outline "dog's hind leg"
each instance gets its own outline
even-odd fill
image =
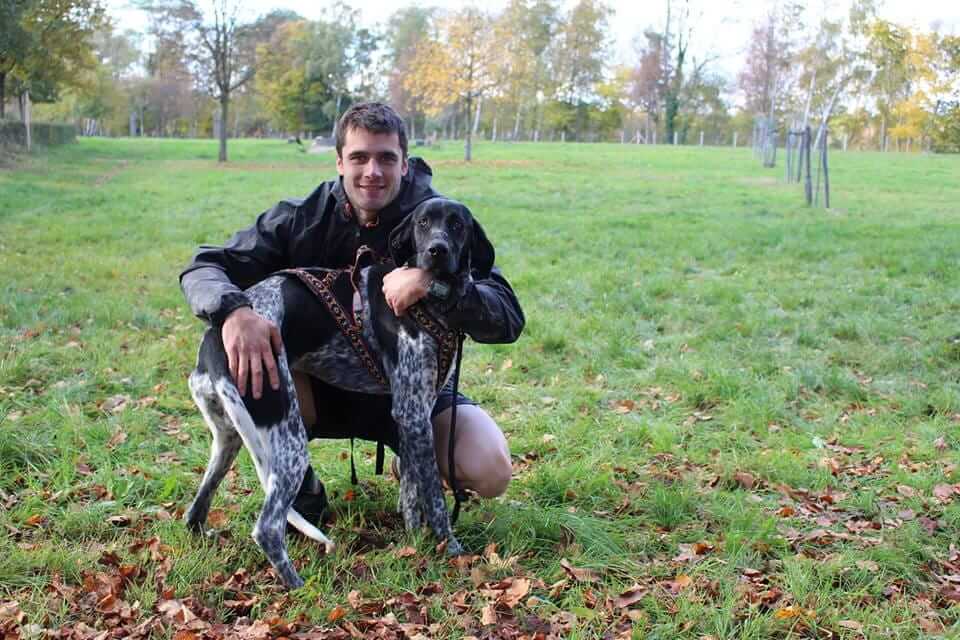
[[[271,452],[271,466],[265,486],[265,501],[253,532],[253,537],[261,547],[285,584],[290,588],[298,588],[304,583],[290,561],[285,544],[286,523],[290,514],[292,505],[309,462],[306,452],[306,441],[299,415],[291,415],[284,421],[272,427],[265,435],[270,444]],[[294,517],[293,525],[299,524]]]
[[[213,496],[222,480],[234,461],[242,444],[242,440],[225,412],[224,407],[215,389],[209,374],[195,372],[190,375],[189,386],[193,398],[212,434],[210,458],[195,498],[186,511],[184,518],[188,527],[195,532],[200,532],[207,518]]]

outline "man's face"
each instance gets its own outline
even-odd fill
[[[398,133],[373,133],[364,129],[355,128],[347,131],[341,153],[337,158],[337,170],[343,178],[343,184],[349,199],[354,208],[370,213],[378,212],[392,202],[399,193],[402,176],[406,175],[408,166],[399,143]]]

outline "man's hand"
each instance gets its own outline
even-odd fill
[[[246,396],[248,376],[250,380],[254,399],[258,399],[262,396],[263,380],[263,369],[266,368],[271,387],[275,390],[279,389],[279,377],[274,352],[278,354],[282,352],[282,338],[276,325],[260,316],[249,307],[240,307],[229,314],[222,328],[222,337],[230,371],[241,394]]]
[[[422,299],[427,295],[431,277],[427,271],[418,268],[400,267],[385,275],[383,282],[382,291],[391,310],[398,316],[403,316],[408,308]]]

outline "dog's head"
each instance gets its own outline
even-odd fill
[[[427,270],[435,277],[455,284],[468,278],[472,268],[488,273],[494,262],[493,249],[482,228],[465,205],[445,198],[433,198],[418,205],[390,235],[390,252],[396,265],[409,265]]]

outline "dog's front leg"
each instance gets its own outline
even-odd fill
[[[435,452],[430,413],[436,398],[435,385],[436,376],[435,359],[431,359],[432,349],[425,349],[423,334],[414,339],[402,331],[398,343],[398,361],[392,377],[393,416],[398,426],[401,464],[400,506],[408,529],[418,528],[424,519],[438,540],[447,540],[447,551],[451,554],[462,554],[462,547],[453,535],[446,506]]]

